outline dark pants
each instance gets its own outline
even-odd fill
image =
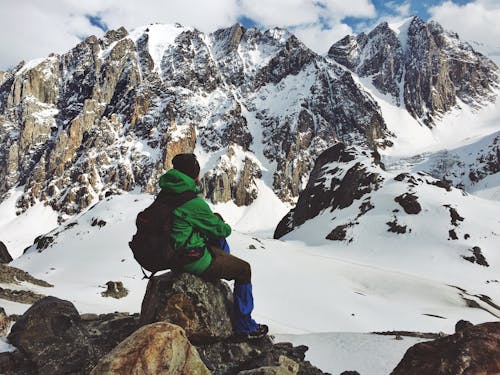
[[[209,281],[214,281],[219,279],[234,280],[238,284],[247,284],[251,282],[251,268],[249,263],[241,259],[230,254],[225,253],[222,249],[210,246],[210,251],[212,255],[212,261],[208,268],[201,274],[201,277]]]

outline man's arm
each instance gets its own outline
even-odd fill
[[[195,228],[197,230],[209,238],[214,239],[227,238],[231,233],[231,227],[221,219],[221,218],[214,214],[208,205],[203,199],[198,197],[187,202],[177,209],[182,218]]]

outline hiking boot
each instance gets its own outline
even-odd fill
[[[263,324],[260,324],[257,329],[249,333],[244,333],[238,332],[234,334],[234,339],[237,341],[254,340],[258,340],[264,338],[267,334],[269,330],[268,326]]]

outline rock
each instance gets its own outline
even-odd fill
[[[0,352],[0,374],[5,375],[38,375],[37,371],[32,362],[27,359],[19,350],[16,350],[12,352]]]
[[[388,231],[391,232],[399,234],[402,234],[406,233],[407,230],[407,226],[405,225],[403,226],[398,224],[397,218],[395,216],[393,220],[386,223],[389,227]]]
[[[227,284],[221,281],[213,282],[206,282],[193,274],[169,272],[163,275],[151,278],[148,284],[145,296],[142,303],[140,324],[144,325],[160,321],[166,321],[178,325],[184,329],[191,342],[196,343],[224,339],[232,336],[232,327],[230,316],[232,309],[232,297],[231,292]]]
[[[417,196],[412,193],[406,193],[401,195],[394,198],[394,199],[404,210],[407,214],[418,214],[421,210],[422,209],[420,204],[419,204]]]
[[[458,237],[454,229],[450,229],[452,230],[449,230],[449,239],[454,240],[458,240]]]
[[[437,375],[452,374],[456,375],[475,374],[495,374],[500,373],[500,322],[485,323],[473,326],[464,322],[459,322],[457,326],[458,330],[455,334],[432,341],[417,344],[408,349],[402,360],[392,372],[391,375]]]
[[[124,287],[122,282],[120,281],[108,281],[106,284],[108,289],[100,294],[104,297],[110,297],[118,299],[125,297],[128,295],[128,290]]]
[[[1,306],[0,308],[0,336],[4,336],[7,335],[10,325],[10,320],[5,311]]]
[[[6,245],[2,242],[0,240],[0,263],[8,263],[12,261],[13,260],[10,254],[7,249]]]
[[[227,375],[253,370],[257,371],[272,371],[267,373],[276,373],[277,370],[282,371],[286,374],[295,373],[298,364],[300,374],[317,375],[323,374],[323,372],[304,360],[305,352],[309,349],[305,346],[294,347],[289,343],[281,343],[273,344],[271,339],[267,337],[261,340],[242,342],[221,341],[214,343],[198,345],[197,348],[201,357],[208,368],[216,374]]]
[[[462,258],[472,263],[474,263],[478,264],[482,266],[489,267],[489,264],[484,256],[481,251],[481,248],[477,246],[472,247],[474,248],[468,250],[473,253],[472,254],[471,256],[462,256]]]
[[[455,326],[455,333],[457,333],[470,329],[474,326],[471,322],[463,320],[461,320],[457,322]]]
[[[124,375],[140,373],[164,375],[173,374],[211,374],[200,358],[196,348],[190,344],[183,329],[175,325],[165,322],[159,322],[142,327],[122,342],[106,356],[100,360],[96,367],[91,371],[90,375]]]
[[[370,168],[376,163],[372,156],[356,147],[348,147],[341,143],[337,143],[321,154],[317,159],[306,187],[300,195],[296,205],[279,223],[274,234],[274,238],[279,238],[291,231],[295,227],[316,216],[328,207],[331,211],[348,207],[368,193],[379,188],[383,179],[376,171],[378,167]],[[325,185],[325,181],[329,181],[329,185]]]
[[[257,368],[252,370],[240,371],[237,375],[293,375],[298,374],[299,370],[299,364],[285,356],[279,356],[279,366],[269,366]]]
[[[338,241],[342,241],[346,239],[346,229],[350,226],[348,225],[340,225],[333,229],[326,237],[326,239]]]
[[[406,44],[402,44],[396,32],[384,21],[367,34],[362,33],[357,36],[348,36],[333,45],[327,53],[330,57],[362,77],[369,77],[376,88],[383,93],[393,96],[397,104],[404,107],[414,117],[431,126],[440,115],[449,111],[456,105],[459,99],[470,105],[479,105],[486,101],[494,101],[494,91],[498,81],[494,73],[497,69],[492,61],[473,50],[469,44],[460,41],[457,34],[445,30],[434,21],[426,22],[417,17],[412,17],[404,26],[407,30]],[[441,186],[446,189],[446,185]]]
[[[44,298],[46,296],[29,290],[14,290],[0,287],[0,299],[3,299],[15,302],[26,304],[32,304]]]
[[[23,316],[14,324],[8,337],[10,343],[19,349],[34,365],[39,375],[51,375],[61,373],[88,374],[97,360],[96,355],[90,341],[88,332],[84,327],[77,311],[71,303],[54,297],[46,297],[29,308]]]
[[[23,281],[40,286],[45,287],[51,287],[54,286],[42,280],[35,278],[26,272],[14,267],[3,264],[0,263],[0,283],[9,284],[18,284]]]
[[[90,314],[81,316],[82,324],[90,335],[89,337],[94,349],[97,354],[96,358],[100,358],[110,352],[113,348],[139,328],[139,314],[130,315],[127,313],[113,313],[109,314],[100,314],[102,315]]]

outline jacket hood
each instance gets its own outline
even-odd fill
[[[191,191],[198,195],[201,192],[196,183],[194,179],[183,173],[175,169],[171,169],[164,174],[160,177],[159,184],[162,190],[166,192],[177,193],[182,193],[187,191]]]

